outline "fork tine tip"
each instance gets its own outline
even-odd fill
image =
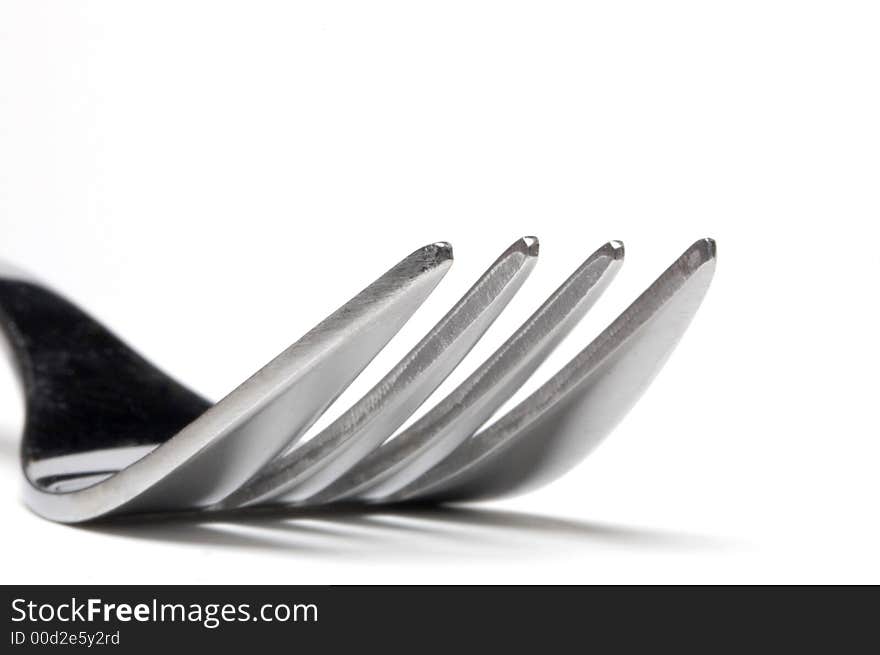
[[[619,240],[613,240],[606,243],[605,247],[609,252],[613,259],[618,260],[623,260],[625,256],[625,248],[623,242]]]

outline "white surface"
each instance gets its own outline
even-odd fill
[[[222,583],[497,582],[880,582],[878,511],[880,442],[876,423],[880,188],[880,6],[871,2],[338,3],[60,2],[25,0],[0,4],[0,256],[50,281],[104,320],[155,362],[202,392],[219,397],[407,252],[441,238],[455,245],[457,262],[436,293],[345,399],[352,400],[401,355],[512,239],[532,232],[542,238],[542,260],[516,300],[445,390],[487,354],[594,248],[615,237],[627,244],[627,262],[614,286],[528,389],[564,363],[696,238],[713,235],[720,245],[717,279],[688,335],[640,404],[597,452],[562,481],[527,496],[442,517],[331,517],[216,525],[175,524],[101,529],[57,526],[31,515],[18,500],[17,420],[11,375],[0,368],[2,582]]]

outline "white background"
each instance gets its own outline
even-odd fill
[[[0,369],[0,513],[3,583],[711,582],[880,582],[877,300],[880,199],[880,10],[874,2],[305,2],[58,2],[5,0],[0,12],[0,258],[31,270],[86,307],[163,368],[214,399],[220,397],[380,273],[418,246],[441,239],[454,243],[457,263],[430,300],[333,411],[337,413],[381,376],[515,237],[535,233],[543,240],[539,265],[515,301],[441,393],[463,378],[587,255],[609,238],[627,243],[627,263],[606,296],[525,390],[533,389],[583,346],[693,240],[712,235],[720,245],[717,278],[688,334],[649,392],[601,448],[563,480],[524,497],[444,514],[344,516],[90,528],[55,525],[33,515],[21,504],[17,446],[21,417],[9,369]]]

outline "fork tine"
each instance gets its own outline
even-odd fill
[[[602,293],[622,263],[624,252],[621,242],[610,242],[591,255],[510,338],[465,381],[423,417],[402,433],[374,451],[328,488],[306,500],[310,503],[322,503],[355,498],[372,500],[394,492],[409,483],[443,458],[476,430],[521,386]]]
[[[219,504],[218,509],[238,507],[281,495],[309,496],[325,488],[391,435],[424,402],[470,351],[515,295],[533,268],[538,256],[538,240],[532,236],[518,240],[506,250],[452,308],[407,355],[364,396],[323,431],[302,445],[273,459],[246,484]]]
[[[635,403],[665,363],[698,309],[711,281],[715,269],[716,245],[710,238],[695,243],[601,334],[555,376],[510,412],[463,444],[448,457],[422,476],[383,501],[458,501],[503,496],[524,492],[547,483],[568,471],[595,448]]]
[[[432,291],[451,265],[452,253],[450,244],[437,243],[418,250],[408,256],[217,403],[156,449],[113,476],[93,486],[66,493],[52,493],[30,482],[25,499],[35,511],[47,518],[65,522],[84,521],[113,512],[181,509],[214,504],[247,481],[262,465],[309,427],[396,333]]]

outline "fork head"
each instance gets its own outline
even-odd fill
[[[706,238],[695,243],[579,355],[518,406],[487,426],[490,417],[529,377],[607,286],[623,259],[623,246],[614,241],[594,252],[504,344],[455,389],[407,429],[397,431],[466,356],[518,290],[536,261],[539,245],[533,236],[514,242],[417,345],[376,386],[321,433],[300,445],[296,443],[422,304],[452,264],[452,248],[444,242],[429,245],[409,255],[217,403],[212,403],[157,369],[87,313],[38,280],[9,266],[0,266],[0,335],[4,335],[25,395],[26,413],[21,455],[26,484],[25,501],[38,514],[59,522],[78,522],[127,513],[228,508],[259,504],[320,505],[338,501],[379,503],[464,501],[522,492],[554,479],[574,466],[609,433],[657,374],[695,314],[714,272],[715,242]]]

